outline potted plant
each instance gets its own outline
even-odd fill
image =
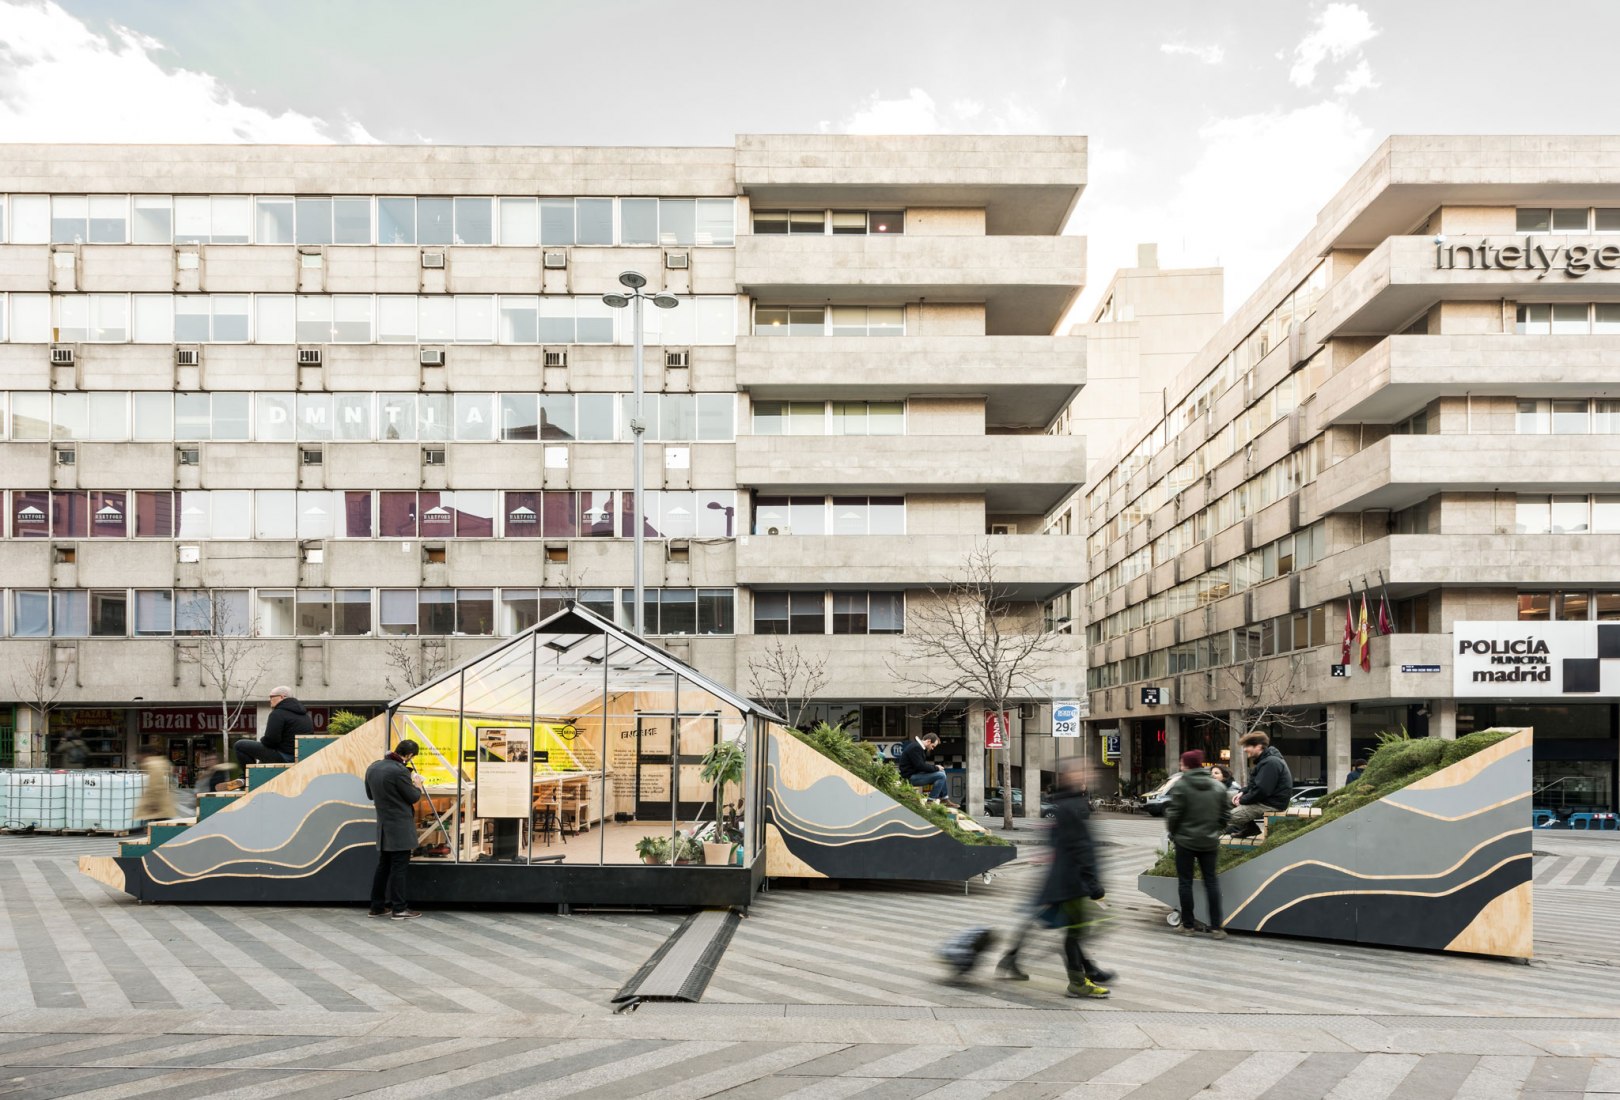
[[[707,865],[730,865],[737,845],[743,837],[734,812],[725,799],[727,785],[741,786],[745,760],[743,745],[735,740],[718,742],[702,757],[700,778],[703,782],[715,784],[716,792],[717,821],[696,832],[704,838],[702,846],[703,862]]]
[[[704,856],[704,845],[694,837],[683,833],[678,835],[675,839],[672,851],[673,857],[672,862],[679,864],[689,864],[697,862]]]
[[[671,840],[668,836],[645,836],[636,842],[635,849],[637,854],[645,864],[657,864],[670,862]]]

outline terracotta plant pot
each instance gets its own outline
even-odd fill
[[[729,865],[732,861],[732,853],[736,845],[729,842],[703,842],[703,861],[705,865]]]

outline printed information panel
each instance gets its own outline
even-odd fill
[[[1453,686],[1456,697],[1530,698],[1620,696],[1620,622],[1457,621],[1453,630]]]

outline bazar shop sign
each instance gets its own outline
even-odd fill
[[[1457,622],[1454,627],[1453,689],[1457,697],[1544,697],[1620,695],[1620,623],[1495,621],[1491,622]]]
[[[1484,239],[1473,245],[1446,243],[1442,236],[1435,239],[1435,261],[1437,270],[1483,270],[1535,272],[1538,281],[1554,271],[1561,271],[1567,278],[1578,279],[1593,270],[1607,271],[1620,269],[1620,245],[1589,246],[1536,243],[1534,238],[1525,238],[1519,244],[1499,245]]]
[[[223,717],[220,708],[193,707],[181,708],[143,709],[137,712],[137,733],[196,734],[219,733],[223,728]],[[244,707],[234,715],[228,732],[253,732],[256,728],[256,716],[254,707]]]

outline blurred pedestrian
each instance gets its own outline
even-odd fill
[[[998,975],[1007,980],[1027,980],[1028,975],[1020,968],[1018,958],[1024,936],[1035,921],[1063,931],[1063,956],[1068,979],[1067,996],[1073,998],[1106,998],[1110,991],[1104,983],[1114,977],[1086,955],[1085,942],[1105,918],[1106,901],[1089,824],[1091,808],[1086,792],[1087,776],[1083,762],[1072,757],[1059,763],[1059,790],[1054,794],[1055,816],[1052,838],[1052,861],[1045,880],[1035,900],[1035,914],[1016,931],[1011,946],[997,964]]]
[[[177,807],[171,787],[172,768],[167,756],[154,747],[148,745],[142,747],[138,754],[138,767],[145,775],[146,781],[133,814],[135,819],[149,822],[171,819],[177,815]]]
[[[85,768],[90,754],[89,747],[76,730],[67,733],[60,745],[60,749],[63,767],[72,770],[79,770]]]
[[[1225,790],[1203,767],[1203,753],[1196,749],[1181,754],[1181,777],[1171,790],[1165,816],[1168,833],[1173,844],[1181,915],[1178,933],[1193,935],[1201,929],[1195,920],[1193,885],[1195,867],[1203,880],[1209,918],[1206,930],[1215,938],[1225,938],[1217,869],[1220,839],[1232,811],[1230,799]]]
[[[1362,775],[1367,765],[1364,759],[1356,758],[1352,762],[1350,771],[1346,774],[1345,784],[1348,785],[1357,781]]]

